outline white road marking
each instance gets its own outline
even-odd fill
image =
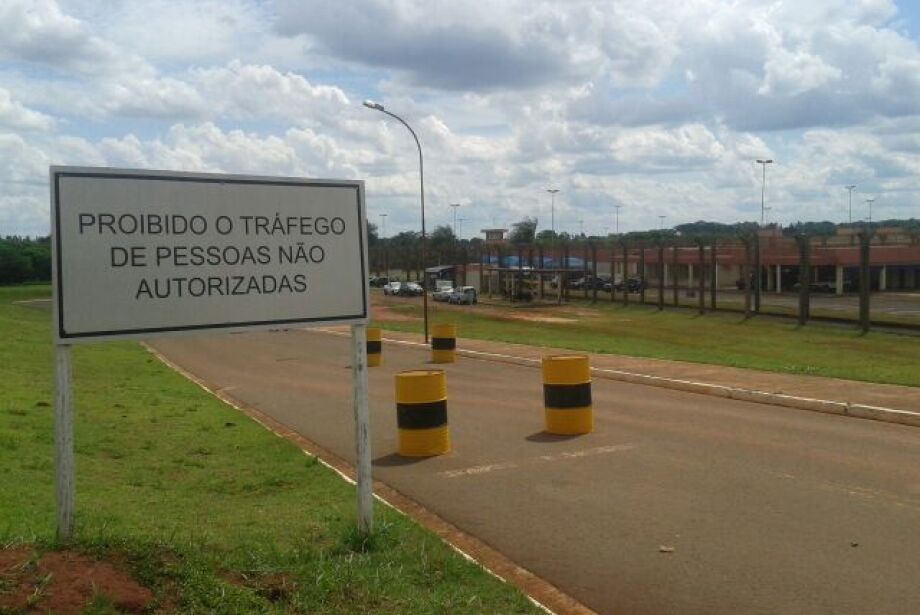
[[[509,469],[568,459],[580,458],[635,449],[637,444],[619,444],[598,447],[577,451],[572,451],[551,455],[545,455],[520,461],[512,461],[481,465],[455,470],[439,472],[440,476],[447,478],[454,478],[466,476],[479,475],[499,470]]]

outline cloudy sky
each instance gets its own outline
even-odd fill
[[[613,232],[614,205],[621,205],[621,231],[653,228],[701,219],[723,221],[760,220],[761,157],[777,161],[767,169],[766,199],[770,221],[847,220],[847,184],[856,184],[853,219],[866,217],[865,198],[876,198],[874,218],[920,216],[920,8],[910,0],[638,0],[632,1],[544,0],[1,0],[0,5],[0,235],[48,233],[48,165],[59,164],[365,179],[369,219],[387,213],[387,233],[418,228],[418,162],[414,143],[404,127],[360,103],[370,97],[405,118],[418,132],[425,154],[427,216],[430,226],[452,221],[451,203],[459,203],[463,237],[534,214],[542,229],[550,226],[550,187],[557,188],[555,225],[561,231]]]

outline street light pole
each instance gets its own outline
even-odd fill
[[[844,187],[848,190],[849,195],[848,216],[848,222],[852,224],[852,197],[853,191],[856,187],[856,185],[848,185]]]
[[[762,165],[762,192],[761,215],[761,227],[764,227],[765,215],[764,203],[765,191],[765,173],[766,165],[773,163],[773,159],[759,159],[755,162]]]
[[[868,204],[869,210],[869,216],[868,221],[870,226],[872,223],[872,208],[875,200],[874,198],[872,199],[866,199],[866,203]]]
[[[659,230],[663,230],[664,221],[666,217],[666,215],[658,215],[660,222]]]
[[[450,203],[449,205],[453,210],[453,229],[455,237],[458,237],[457,232],[457,210],[461,204],[459,203]]]
[[[619,216],[620,210],[622,207],[622,205],[615,205],[616,215],[615,232],[618,236],[619,234]]]
[[[386,243],[386,229],[385,225],[388,214],[386,213],[380,213],[379,216],[381,219],[381,240],[384,246],[384,261],[386,272],[386,276],[389,280],[388,252],[388,247]]]
[[[426,268],[426,249],[427,239],[425,221],[424,181],[423,162],[423,154],[420,142],[415,132],[407,122],[397,115],[386,110],[383,105],[366,99],[363,104],[367,108],[379,111],[395,119],[404,125],[413,137],[417,145],[419,156],[420,182],[421,214],[421,255],[423,274],[423,296],[424,334],[424,340],[427,345],[429,341],[428,310],[427,289],[424,287],[427,276],[425,272]]]
[[[551,229],[555,237],[554,211],[554,202],[555,196],[560,190],[558,189],[550,188],[545,191],[551,194]]]

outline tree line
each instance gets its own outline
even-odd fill
[[[50,237],[33,238],[14,236],[0,237],[0,285],[20,284],[27,282],[49,282],[51,278],[51,252]]]

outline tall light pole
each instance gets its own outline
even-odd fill
[[[555,196],[560,190],[558,189],[550,188],[545,191],[551,194],[551,229],[555,237],[554,212],[554,202]]]
[[[615,232],[618,236],[619,234],[619,217],[620,209],[624,206],[620,205],[615,205],[616,215]]]
[[[415,132],[407,122],[397,115],[386,110],[383,105],[366,99],[363,104],[367,108],[379,111],[397,120],[405,126],[413,137],[417,145],[419,156],[420,180],[421,214],[421,255],[423,274],[423,305],[424,327],[424,338],[426,345],[429,341],[428,312],[427,289],[424,288],[424,283],[427,276],[424,271],[426,268],[426,248],[427,240],[425,220],[424,181],[422,149],[418,138]]]
[[[387,279],[389,278],[388,255],[388,247],[386,244],[386,219],[388,215],[387,213],[380,213],[379,216],[381,220],[381,239],[384,246],[384,262],[386,271],[386,275]]]
[[[465,220],[466,219],[461,217],[457,219],[458,229],[457,233],[458,239],[462,234],[462,224]]]
[[[450,203],[449,205],[453,210],[453,229],[455,237],[458,237],[457,232],[457,211],[461,204],[459,203]]]
[[[659,219],[659,230],[663,230],[664,222],[666,215],[658,215]]]
[[[765,189],[765,173],[766,165],[773,163],[773,159],[757,159],[756,162],[762,165],[762,192],[761,215],[761,227],[765,226],[764,225],[765,215],[764,205]]]
[[[580,228],[580,234],[583,235],[584,235],[584,220],[582,219],[579,220]]]
[[[849,194],[848,217],[848,222],[852,224],[852,199],[853,191],[856,187],[856,185],[848,185],[844,187],[847,189]]]
[[[872,198],[874,199],[866,199],[866,203],[868,204],[869,212],[869,216],[868,221],[871,226],[872,222],[872,210],[873,204],[876,199]]]

